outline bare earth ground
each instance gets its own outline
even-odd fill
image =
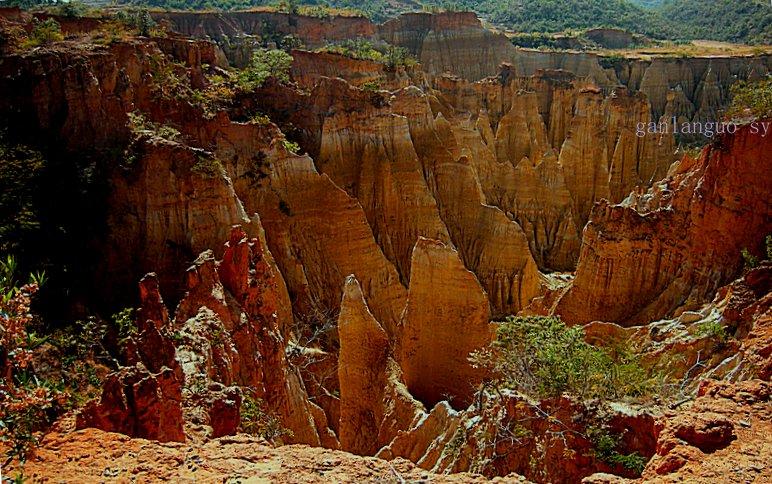
[[[396,483],[406,482],[471,483],[490,482],[482,476],[466,473],[450,475],[437,475],[428,472],[403,459],[390,462],[370,457],[360,457],[345,452],[295,445],[273,448],[260,439],[243,435],[222,438],[202,444],[160,443],[92,429],[87,429],[69,434],[53,433],[47,436],[34,456],[28,460],[25,474],[32,478],[32,482],[65,483],[75,482],[84,483],[141,483],[162,481],[208,483]],[[510,483],[525,482],[521,477],[497,478],[493,482]]]

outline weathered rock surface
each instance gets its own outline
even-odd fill
[[[403,371],[405,382],[412,395],[430,407],[442,400],[449,398],[454,406],[462,408],[469,404],[476,384],[480,382],[484,375],[480,370],[473,369],[467,359],[470,352],[489,344],[493,337],[493,330],[489,323],[490,312],[486,295],[477,278],[464,267],[456,251],[441,242],[420,238],[413,251],[411,281],[407,303],[400,324],[400,330],[397,340],[397,359]]]
[[[341,482],[362,482],[400,478],[412,481],[427,479],[440,483],[482,483],[491,481],[477,474],[437,475],[428,472],[403,459],[388,462],[370,457],[359,457],[345,452],[294,445],[274,449],[261,439],[245,436],[225,437],[204,443],[159,443],[91,429],[87,429],[70,434],[55,433],[48,435],[36,453],[35,459],[30,459],[24,472],[37,481],[46,482],[75,481],[87,483],[118,482],[133,480],[148,482],[164,481],[220,483],[224,476],[235,479],[263,482],[334,483]],[[527,483],[522,477],[514,475],[494,480],[503,483]]]
[[[744,126],[734,135],[725,135],[717,145],[706,148],[698,160],[685,159],[671,171],[671,176],[645,193],[633,194],[624,204],[613,206],[605,202],[594,208],[590,223],[586,226],[576,278],[571,289],[561,300],[556,311],[569,322],[610,321],[627,324],[655,319],[666,315],[687,299],[704,300],[720,285],[729,282],[739,268],[741,248],[748,247],[753,253],[761,253],[764,236],[772,232],[770,216],[772,178],[767,168],[772,140],[751,134],[750,126]]]
[[[338,376],[340,384],[340,439],[341,449],[362,455],[374,455],[376,451],[391,441],[399,430],[405,430],[423,408],[410,394],[402,381],[401,371],[391,353],[391,343],[386,333],[370,312],[363,297],[360,285],[356,279],[350,276],[346,282],[338,323],[340,350],[338,362]]]
[[[184,383],[182,370],[175,356],[174,346],[169,335],[171,330],[168,315],[159,291],[158,280],[154,274],[148,274],[140,284],[140,292],[143,308],[136,313],[137,334],[124,342],[126,366],[108,375],[104,382],[100,399],[91,402],[78,413],[76,424],[78,428],[96,427],[107,431],[120,432],[130,436],[162,441],[185,441],[182,414],[182,388]]]
[[[737,482],[748,481],[766,481],[772,477],[772,471],[768,464],[768,458],[772,450],[772,418],[769,401],[772,393],[768,382],[755,380],[734,384],[706,380],[700,387],[696,398],[689,408],[668,413],[656,425],[657,453],[646,467],[643,476],[645,482],[679,482],[685,480],[703,482],[729,477]]]

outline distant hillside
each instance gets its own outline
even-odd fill
[[[637,6],[626,0],[485,0],[479,4],[479,10],[489,15],[489,21],[523,32],[554,32],[572,29],[577,30],[599,27],[618,27],[657,38],[667,38],[675,36],[671,26],[655,13]]]
[[[644,7],[651,8],[661,7],[667,0],[630,0],[630,2]]]
[[[684,37],[748,43],[767,44],[772,43],[772,6],[768,0],[668,0],[661,10],[662,16],[680,29],[680,34]]]
[[[520,32],[555,32],[569,30],[581,30],[599,27],[618,27],[659,39],[702,39],[749,43],[772,43],[772,7],[767,0],[501,0],[297,0],[283,0],[284,11],[301,6],[322,6],[359,11],[375,21],[382,21],[403,12],[434,9],[467,10],[475,11],[493,24]],[[279,0],[115,0],[114,3],[135,6],[188,10],[209,9],[230,10],[280,4]],[[19,0],[24,5],[51,3],[46,0]]]

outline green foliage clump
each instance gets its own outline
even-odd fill
[[[119,21],[136,30],[138,35],[148,37],[153,33],[156,23],[152,18],[147,10],[141,9],[142,10],[135,11],[119,10],[114,17]]]
[[[316,50],[318,52],[332,53],[346,56],[352,58],[362,60],[367,60],[381,62],[383,58],[383,54],[373,48],[372,43],[362,37],[354,39],[348,39],[342,42],[330,43]]]
[[[142,135],[156,136],[169,141],[177,141],[181,135],[179,131],[171,126],[148,121],[144,114],[139,111],[135,111],[128,113],[129,126],[135,134]]]
[[[551,34],[537,32],[533,33],[522,33],[518,33],[510,37],[510,40],[515,46],[525,48],[537,48],[544,47],[550,49],[554,49],[558,47],[555,39]]]
[[[16,459],[23,466],[29,453],[40,440],[41,434],[51,423],[66,396],[61,386],[40,378],[32,366],[32,352],[46,340],[38,337],[31,328],[34,319],[30,309],[31,300],[45,281],[45,274],[31,275],[27,284],[18,287],[15,277],[17,267],[15,258],[7,256],[0,260],[0,345],[0,439],[5,445],[5,460],[1,466],[6,466]]]
[[[618,65],[622,63],[626,60],[624,56],[618,53],[613,54],[608,56],[604,56],[598,57],[598,61],[601,66],[605,69],[614,68]]]
[[[275,9],[277,12],[291,14],[298,14],[299,10],[299,4],[298,0],[281,0],[276,4]]]
[[[272,412],[268,410],[266,402],[260,398],[256,398],[251,395],[246,395],[243,400],[240,411],[241,420],[240,423],[240,430],[245,433],[261,437],[270,442],[276,444],[282,444],[282,438],[287,437],[292,438],[294,435],[291,429],[284,427],[278,417]]]
[[[727,112],[728,117],[741,117],[750,115],[754,117],[767,118],[772,117],[772,78],[753,83],[737,82],[729,88],[732,98],[730,107]]]
[[[258,49],[253,52],[251,61],[248,67],[239,74],[238,79],[239,88],[243,91],[249,91],[261,87],[268,78],[271,77],[284,84],[290,84],[290,71],[292,63],[294,59],[284,51],[279,49]]]
[[[113,321],[118,332],[118,336],[122,341],[137,334],[138,329],[134,317],[134,308],[125,308],[112,316]]]
[[[642,473],[647,463],[647,459],[636,452],[625,455],[620,453],[618,449],[620,438],[613,436],[605,429],[595,428],[591,428],[588,433],[590,442],[593,444],[595,455],[602,460],[613,466],[620,465],[625,469],[637,475]]]
[[[767,259],[768,260],[772,261],[772,235],[767,235],[765,239],[765,244]]]
[[[220,161],[210,156],[202,155],[197,155],[196,160],[192,168],[193,171],[198,174],[201,178],[208,179],[216,178],[222,171],[223,167]]]
[[[287,138],[282,138],[281,141],[284,148],[288,151],[293,153],[297,153],[300,151],[300,147],[298,143],[285,139]]]
[[[387,68],[394,68],[400,66],[404,66],[411,67],[417,65],[417,60],[413,57],[409,55],[409,51],[403,47],[398,47],[389,45],[383,56],[383,61]]]
[[[37,234],[40,228],[40,217],[38,200],[40,196],[38,184],[45,168],[46,162],[41,153],[22,145],[6,143],[4,134],[0,131],[0,252],[17,254],[25,248],[25,241]]]
[[[469,358],[474,365],[487,368],[497,375],[505,386],[536,398],[555,398],[567,392],[582,399],[640,396],[648,392],[650,378],[646,371],[640,367],[636,359],[623,352],[618,352],[617,361],[607,352],[584,342],[585,332],[579,327],[569,327],[562,320],[552,317],[529,316],[525,317],[510,317],[497,328],[497,339],[489,347],[473,353]]]
[[[362,84],[361,88],[366,91],[373,92],[378,92],[381,88],[381,84],[377,81],[369,81]]]
[[[746,247],[741,250],[741,256],[743,260],[743,271],[747,272],[748,271],[757,266],[758,266],[759,262],[758,257],[750,253]]]
[[[697,326],[695,333],[698,338],[707,338],[715,342],[717,346],[721,347],[721,346],[725,345],[729,338],[729,334],[725,326],[718,321],[705,321]]]
[[[30,34],[29,39],[24,46],[29,48],[48,45],[54,42],[60,41],[64,39],[60,24],[52,18],[50,18],[44,21],[39,21],[35,23]]]

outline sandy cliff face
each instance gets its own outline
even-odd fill
[[[406,307],[401,321],[398,339],[397,359],[403,371],[406,384],[411,393],[429,406],[449,398],[454,405],[461,409],[470,403],[474,387],[485,376],[481,371],[473,369],[467,359],[470,352],[480,348],[492,340],[492,329],[489,324],[490,316],[486,295],[476,277],[464,267],[456,251],[439,242],[420,238],[413,252],[411,283]],[[444,288],[438,293],[436,287]]]
[[[342,449],[361,455],[373,455],[392,440],[398,431],[408,428],[419,412],[423,410],[423,406],[413,398],[402,380],[402,371],[393,357],[390,339],[368,308],[357,280],[349,276],[345,286],[338,324],[338,331],[341,345],[338,366],[338,376],[340,383],[340,439]]]
[[[723,136],[718,144],[706,148],[698,160],[683,159],[671,172],[671,176],[645,193],[634,194],[620,206],[602,203],[594,208],[590,223],[585,228],[582,249],[573,286],[555,310],[570,322],[611,321],[628,324],[662,317],[687,299],[701,300],[736,273],[740,263],[740,252],[743,246],[760,253],[764,237],[772,231],[769,222],[769,188],[772,184],[767,167],[770,139],[751,134],[751,128],[745,125],[734,135]]]

